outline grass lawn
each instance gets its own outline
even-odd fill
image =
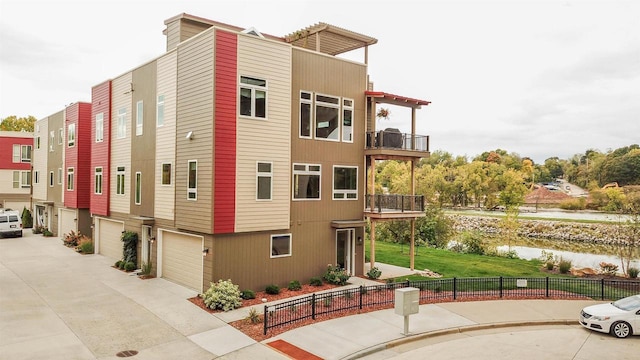
[[[429,269],[440,274],[447,278],[482,277],[535,277],[558,276],[541,271],[542,263],[538,260],[511,259],[500,257],[456,253],[448,250],[420,247],[416,247],[415,264],[415,270]],[[376,262],[384,263],[408,268],[410,263],[409,246],[384,242],[376,242]],[[369,260],[369,243],[365,241],[367,262]],[[409,280],[424,279],[422,276],[409,277]]]

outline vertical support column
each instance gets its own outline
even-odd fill
[[[375,268],[375,227],[376,223],[375,220],[371,219],[370,230],[370,268],[371,270],[374,266]]]
[[[411,141],[412,143],[410,149],[412,150],[416,150],[415,142],[416,128],[416,108],[413,108],[412,106],[412,110],[411,121],[412,121],[411,128]]]
[[[416,221],[414,217],[411,220],[411,228],[410,249],[410,270],[414,271],[415,247],[415,225]]]

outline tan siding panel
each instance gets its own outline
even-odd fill
[[[131,93],[132,73],[127,73],[112,81],[112,85],[111,134],[111,154],[110,177],[110,211],[126,213],[130,212],[131,200],[130,202],[132,173],[131,164],[131,152],[132,116]],[[126,136],[120,140],[117,136],[118,126],[118,111],[122,108],[126,108]],[[118,195],[116,192],[116,185],[117,167],[125,166],[125,184],[124,195]]]
[[[156,129],[155,199],[154,209],[155,217],[159,218],[172,220],[174,219],[175,197],[175,182],[176,162],[175,155],[176,133],[176,100],[177,52],[172,52],[158,59],[157,78],[158,78],[157,87],[157,95],[164,95],[164,124]],[[168,163],[172,165],[171,185],[162,185],[162,163]]]
[[[44,118],[36,122],[36,127],[40,130],[34,133],[34,146],[32,151],[33,167],[33,171],[39,171],[40,175],[40,183],[37,184],[33,181],[33,196],[34,200],[45,200],[47,197],[47,190],[49,186],[49,172],[47,168],[47,157],[49,138],[48,118]],[[0,193],[9,193],[13,192],[12,185],[12,172],[8,172],[11,177],[0,179]],[[38,150],[35,146],[35,138],[40,137],[40,147]],[[54,185],[55,183],[55,176],[54,178]]]

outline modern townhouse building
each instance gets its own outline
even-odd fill
[[[92,88],[90,179],[90,209],[96,251],[115,260],[122,258],[121,232],[128,230],[140,234],[139,265],[152,262],[154,274],[200,291],[219,279],[230,279],[244,289],[261,289],[270,284],[286,285],[290,280],[306,281],[323,273],[329,264],[341,266],[352,275],[364,275],[364,245],[366,218],[372,219],[370,239],[375,239],[375,222],[398,218],[410,221],[424,214],[421,198],[412,193],[394,197],[375,195],[373,183],[367,191],[367,174],[375,171],[375,161],[390,159],[413,161],[428,155],[428,138],[415,135],[416,110],[429,102],[373,91],[367,71],[368,49],[377,39],[323,23],[280,37],[184,14],[166,20],[167,53]],[[375,127],[375,109],[379,102],[412,108],[412,134],[378,131]],[[335,55],[364,47],[364,62],[343,59]]]
[[[30,208],[31,186],[33,180],[31,171],[32,163],[32,157],[34,142],[33,133],[29,132],[9,131],[0,131],[0,164],[0,208],[22,211],[24,207]]]

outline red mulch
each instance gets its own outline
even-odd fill
[[[297,360],[321,360],[323,359],[298,347],[283,340],[276,340],[266,344],[291,358]]]

